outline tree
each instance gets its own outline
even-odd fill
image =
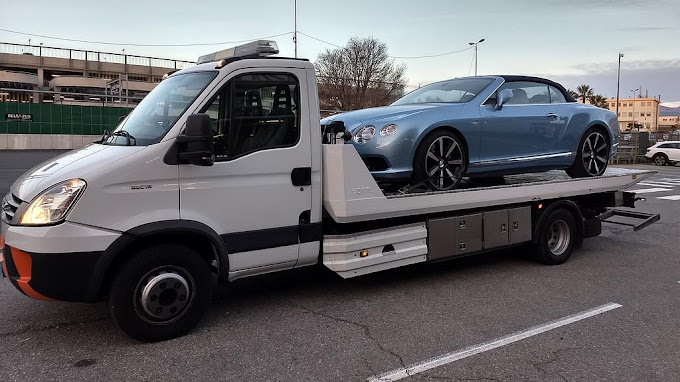
[[[597,95],[590,95],[589,100],[590,104],[600,108],[609,109],[609,104],[607,101],[606,97],[603,96],[599,94],[595,94]]]
[[[319,100],[321,108],[329,109],[352,110],[389,104],[403,95],[406,84],[404,65],[396,65],[393,60],[389,58],[387,51],[387,45],[372,37],[364,38],[352,37],[344,47],[326,50],[319,55],[315,63],[318,78]]]
[[[584,85],[579,85],[576,90],[578,95],[581,99],[584,104],[588,98],[594,95],[594,91],[593,90],[589,85],[583,84]]]

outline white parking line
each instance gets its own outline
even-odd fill
[[[638,184],[647,186],[658,187],[673,187],[680,186],[680,184],[672,183],[668,182],[658,181],[653,180],[651,181],[639,182]]]
[[[671,200],[680,200],[680,195],[671,195],[669,196],[657,197],[658,199]]]
[[[367,381],[376,382],[396,381],[435,368],[481,353],[492,350],[560,327],[561,327],[623,306],[616,303],[609,303],[601,306],[578,313],[556,320],[521,331],[487,342],[442,355],[423,362],[413,364],[404,368],[397,369],[378,375],[368,378]]]
[[[645,182],[641,182],[637,184],[641,185],[655,187],[673,187],[680,186],[677,184],[670,183],[655,181],[649,181]]]
[[[641,193],[650,193],[666,191],[670,191],[673,189],[667,188],[648,188],[646,189],[630,190],[630,192]]]

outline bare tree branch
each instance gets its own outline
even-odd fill
[[[345,47],[323,51],[317,58],[316,65],[320,103],[322,108],[350,110],[387,105],[403,95],[406,84],[405,73],[406,67],[402,65],[397,65],[389,57],[386,45],[373,37],[365,38],[352,37]]]

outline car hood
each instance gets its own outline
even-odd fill
[[[322,120],[322,125],[334,121],[343,121],[348,129],[354,128],[361,124],[380,122],[395,122],[403,118],[422,113],[429,110],[442,106],[442,104],[427,103],[423,104],[415,104],[379,107],[359,110],[344,113],[328,117]],[[444,107],[460,107],[464,104],[448,104]]]
[[[71,179],[78,178],[86,180],[86,174],[112,163],[126,156],[142,150],[145,146],[113,146],[93,144],[82,148],[68,152],[39,164],[25,173],[15,181],[11,188],[11,193],[25,202],[29,202],[44,190],[58,183]]]

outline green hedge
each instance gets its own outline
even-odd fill
[[[63,105],[46,103],[42,104],[34,103],[0,102],[0,134],[62,134],[85,135],[101,135],[104,129],[112,130],[118,123],[119,117],[128,114],[133,108],[96,106]],[[32,122],[9,122],[5,120],[6,113],[13,113],[32,114]]]

